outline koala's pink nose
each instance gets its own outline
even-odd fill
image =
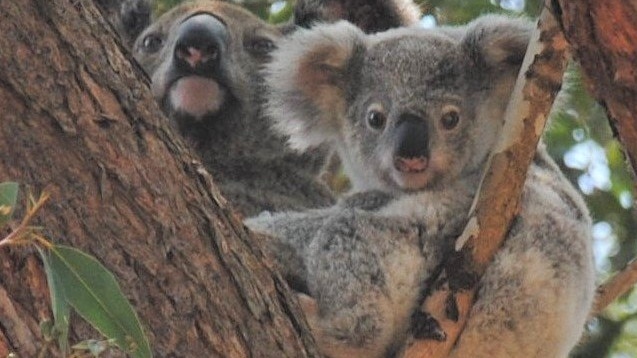
[[[397,157],[394,161],[394,166],[398,171],[408,173],[421,172],[427,169],[428,161],[426,157],[408,158]]]
[[[212,15],[206,14],[199,14],[186,19],[180,26],[178,32],[174,50],[174,57],[178,66],[187,71],[197,72],[198,71],[213,72],[216,68],[220,58],[226,46],[228,34],[225,25]]]
[[[189,67],[195,68],[199,65],[207,62],[216,60],[218,53],[215,49],[210,49],[203,51],[197,48],[192,47],[178,48],[177,47],[175,55],[177,58],[186,62],[191,66]]]

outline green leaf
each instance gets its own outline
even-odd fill
[[[94,327],[108,338],[115,340],[115,344],[136,358],[152,357],[149,343],[144,333],[138,318],[132,307],[123,294],[113,274],[94,258],[74,248],[59,245],[55,245],[50,250],[50,262],[54,277],[58,278],[67,302],[86,320]]]
[[[52,308],[54,319],[54,324],[53,328],[58,340],[58,345],[63,357],[66,357],[68,353],[68,335],[70,315],[70,306],[68,303],[64,294],[64,290],[59,277],[52,264],[50,253],[44,249],[37,247],[39,253],[42,259],[47,277],[51,300]]]
[[[274,13],[270,11],[268,17],[268,22],[272,24],[280,24],[285,22],[289,20],[293,16],[294,9],[291,3],[288,0],[283,7],[278,12]],[[270,9],[271,11],[271,6]]]
[[[19,187],[19,184],[15,182],[4,182],[0,184],[0,228],[4,226],[11,218],[16,204]]]

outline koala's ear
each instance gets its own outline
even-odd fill
[[[302,29],[283,39],[278,45],[278,49],[273,52],[272,59],[265,71],[268,101],[266,108],[269,116],[273,121],[275,130],[289,137],[289,143],[292,148],[302,151],[337,138],[347,110],[346,98],[357,78],[362,56],[365,50],[364,35],[357,27],[343,21],[332,25],[321,25],[309,30]]]
[[[119,10],[119,19],[117,20],[115,25],[123,40],[127,47],[132,48],[132,45],[139,34],[151,24],[152,18],[152,8],[149,0],[125,0],[121,2]]]
[[[479,18],[467,25],[462,45],[472,62],[479,67],[483,67],[487,70],[493,70],[503,73],[519,71],[528,46],[533,28],[533,24],[529,21],[521,18],[513,18],[500,15],[487,15]]]
[[[356,25],[366,33],[372,33],[384,31],[392,28],[412,25],[418,22],[421,16],[421,12],[418,6],[411,0],[297,0],[294,12],[294,21],[296,25],[307,28],[321,22],[331,23],[340,20],[346,20]]]

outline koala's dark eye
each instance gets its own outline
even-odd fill
[[[376,110],[370,110],[367,114],[367,122],[370,128],[377,130],[382,130],[384,127],[386,123],[386,117],[384,113],[380,111]]]
[[[265,55],[274,50],[276,46],[272,40],[265,38],[259,38],[249,41],[246,45],[247,49],[254,54],[259,55]]]
[[[451,130],[455,128],[458,124],[460,120],[460,116],[458,110],[454,108],[450,108],[445,111],[440,120],[442,127],[447,130]]]
[[[146,36],[145,36],[142,41],[142,48],[144,52],[151,53],[157,52],[162,47],[163,43],[163,38],[158,34],[150,34]]]

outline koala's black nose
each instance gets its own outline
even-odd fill
[[[423,118],[410,114],[403,114],[400,117],[395,129],[394,160],[394,165],[396,169],[402,172],[416,172],[423,171],[427,168],[429,153],[429,137],[427,123]]]
[[[223,23],[213,16],[208,14],[198,14],[187,19],[179,25],[174,51],[174,58],[178,67],[185,71],[200,74],[210,74],[215,71],[225,50],[228,35],[226,27]]]

